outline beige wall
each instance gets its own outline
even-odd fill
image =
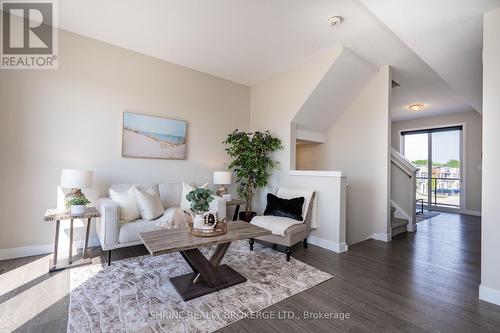
[[[345,202],[343,197],[342,188],[345,184],[345,180],[338,177],[320,176],[292,175],[290,171],[295,164],[295,139],[291,121],[335,60],[338,54],[338,48],[320,55],[301,65],[284,72],[251,88],[251,130],[268,130],[282,139],[285,148],[273,156],[280,163],[275,171],[268,187],[258,193],[255,209],[262,211],[265,206],[265,194],[269,191],[273,191],[279,186],[286,186],[315,189],[318,196],[318,223],[319,229],[312,234],[326,247],[333,249],[345,242],[345,232],[342,225],[344,217],[341,210]]]
[[[379,72],[367,85],[363,91],[329,129],[326,135],[326,142],[322,144],[304,145],[299,145],[297,151],[297,165],[301,167],[316,170],[341,170],[346,172],[350,186],[347,191],[347,238],[348,244],[356,243],[371,237],[376,234],[375,238],[381,237],[388,232],[389,186],[389,129],[390,67],[384,67]]]
[[[403,214],[407,216],[401,216],[401,217],[408,219],[410,223],[407,230],[413,230],[413,224],[417,222],[413,220],[413,211],[415,208],[414,198],[415,199],[414,179],[409,177],[407,173],[396,164],[391,162],[391,192],[390,190],[391,199],[403,212],[396,210],[396,217],[400,217],[399,214]]]
[[[399,151],[400,132],[404,130],[428,128],[438,126],[444,126],[452,124],[460,124],[465,123],[465,147],[466,151],[465,155],[466,177],[466,205],[465,210],[473,212],[481,212],[481,179],[482,175],[480,170],[482,146],[482,118],[480,114],[475,111],[467,112],[450,114],[442,116],[421,118],[412,120],[401,121],[392,123],[392,147]]]
[[[323,168],[323,161],[317,160],[317,157],[319,150],[320,152],[324,143],[298,143],[296,146],[296,170],[329,170]]]
[[[0,249],[47,244],[53,242],[54,224],[42,222],[45,209],[56,206],[56,189],[62,168],[94,169],[96,188],[110,183],[133,182],[178,182],[184,180],[198,182],[211,182],[213,170],[222,168],[227,159],[222,142],[226,135],[236,128],[248,129],[250,118],[250,88],[244,86],[97,41],[61,31],[59,35],[59,69],[51,71],[43,70],[24,71],[16,70],[0,70],[0,151],[2,156],[0,178],[0,209],[3,213],[0,222]],[[121,157],[121,138],[122,114],[124,110],[185,120],[188,124],[187,145],[187,160],[132,159]]]
[[[483,184],[482,207],[482,250],[481,275],[480,298],[500,305],[500,266],[499,262],[500,244],[499,240],[500,234],[500,219],[499,215],[500,197],[498,190],[500,186],[500,105],[500,40],[498,34],[500,30],[500,9],[486,13],[484,20],[483,87]]]

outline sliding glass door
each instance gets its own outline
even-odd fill
[[[402,132],[402,154],[420,168],[417,174],[417,199],[422,200],[427,208],[443,208],[460,209],[461,205],[462,175],[462,126],[439,128],[423,130]]]
[[[404,142],[403,148],[404,150],[403,155],[420,169],[417,174],[416,195],[416,200],[423,200],[424,204],[428,206],[429,198],[428,166],[428,149],[429,137],[427,133],[417,133],[403,136]]]

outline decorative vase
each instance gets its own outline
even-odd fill
[[[193,227],[198,229],[202,229],[204,226],[204,217],[202,213],[197,213],[194,215],[193,222]]]
[[[71,214],[74,215],[80,215],[85,213],[86,209],[86,205],[72,205],[71,208]]]

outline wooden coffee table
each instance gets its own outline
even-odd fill
[[[190,235],[186,229],[165,229],[139,234],[145,246],[153,256],[174,252],[179,252],[194,272],[170,278],[170,281],[184,301],[199,297],[246,281],[247,279],[239,273],[227,265],[219,265],[222,260],[232,241],[248,239],[270,234],[271,232],[263,228],[255,226],[246,222],[238,221],[228,223],[228,230],[226,234],[213,237],[198,237]],[[199,248],[210,246],[217,245],[217,248],[209,260],[201,252]]]

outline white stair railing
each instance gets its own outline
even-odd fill
[[[401,215],[410,217],[407,229],[410,233],[416,231],[416,174],[419,169],[395,149],[391,148],[391,201],[397,204],[396,206],[398,210],[400,210]]]
[[[397,165],[400,169],[406,173],[411,177],[415,176],[417,171],[420,170],[403,155],[393,148],[391,146],[391,162]]]

